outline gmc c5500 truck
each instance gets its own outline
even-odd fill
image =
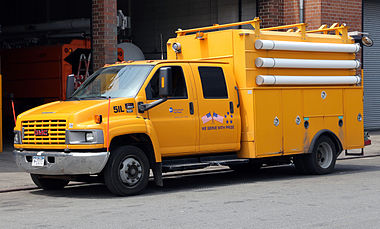
[[[346,25],[323,26],[317,30],[306,30],[306,24],[297,24],[260,29],[260,20],[257,18],[251,21],[177,31],[177,36],[167,42],[167,60],[130,61],[106,66],[96,71],[68,100],[54,102],[37,107],[19,115],[15,129],[14,152],[18,166],[28,172],[37,186],[46,189],[63,188],[71,180],[79,180],[95,177],[104,182],[110,191],[118,195],[128,195],[137,193],[146,188],[151,170],[156,184],[162,186],[162,172],[202,168],[212,165],[226,165],[235,170],[254,171],[263,165],[293,163],[297,169],[305,173],[324,174],[332,172],[338,155],[344,150],[364,148],[363,117],[363,77],[359,70],[360,63],[355,56],[362,46],[348,35]],[[253,29],[226,29],[230,27],[238,26],[251,24]]]

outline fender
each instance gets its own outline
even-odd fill
[[[154,127],[149,119],[145,119],[146,126],[147,132],[147,134],[150,138],[153,146],[155,158],[156,159],[156,163],[162,162],[162,159],[159,144],[158,138],[155,131]]]
[[[327,135],[327,136],[331,137],[332,140],[337,148],[337,149],[338,156],[343,149],[342,144],[339,138],[331,131],[327,129],[323,129],[319,131],[314,135],[314,136],[309,146],[309,149],[304,153],[312,153],[312,151],[318,138],[323,135]]]
[[[112,138],[113,139],[118,136],[132,134],[143,133],[148,135],[152,143],[154,151],[155,159],[156,162],[161,162],[161,156],[159,144],[157,136],[153,126],[150,120],[145,119],[145,120],[141,119],[139,120],[133,120],[133,122],[128,122],[112,123],[113,128],[112,126],[110,129],[110,142],[112,142]]]

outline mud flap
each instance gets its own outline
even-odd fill
[[[152,165],[152,170],[154,177],[155,184],[160,187],[163,187],[162,169],[162,163],[160,162],[156,163],[154,163],[153,167]]]

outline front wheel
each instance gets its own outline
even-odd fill
[[[308,155],[305,155],[304,162],[305,168],[309,173],[314,174],[324,174],[331,173],[334,169],[337,157],[337,151],[335,145],[329,137],[325,136],[321,136],[316,142],[314,147],[312,153]]]
[[[69,180],[63,179],[45,178],[41,178],[41,176],[36,174],[30,174],[33,181],[39,188],[41,188],[45,190],[56,190],[63,189],[69,182]]]
[[[149,178],[149,161],[147,157],[143,151],[139,148],[134,146],[123,146],[118,148],[112,152],[106,166],[104,173],[104,177],[105,183],[109,190],[113,193],[117,195],[123,196],[135,194],[143,190],[147,186]]]

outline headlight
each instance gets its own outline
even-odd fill
[[[19,131],[14,131],[14,144],[21,144],[21,132]]]
[[[85,137],[86,142],[93,142],[95,140],[93,132],[86,132]]]
[[[68,130],[66,136],[67,134],[67,144],[102,144],[104,143],[104,139],[103,132],[102,130]]]

